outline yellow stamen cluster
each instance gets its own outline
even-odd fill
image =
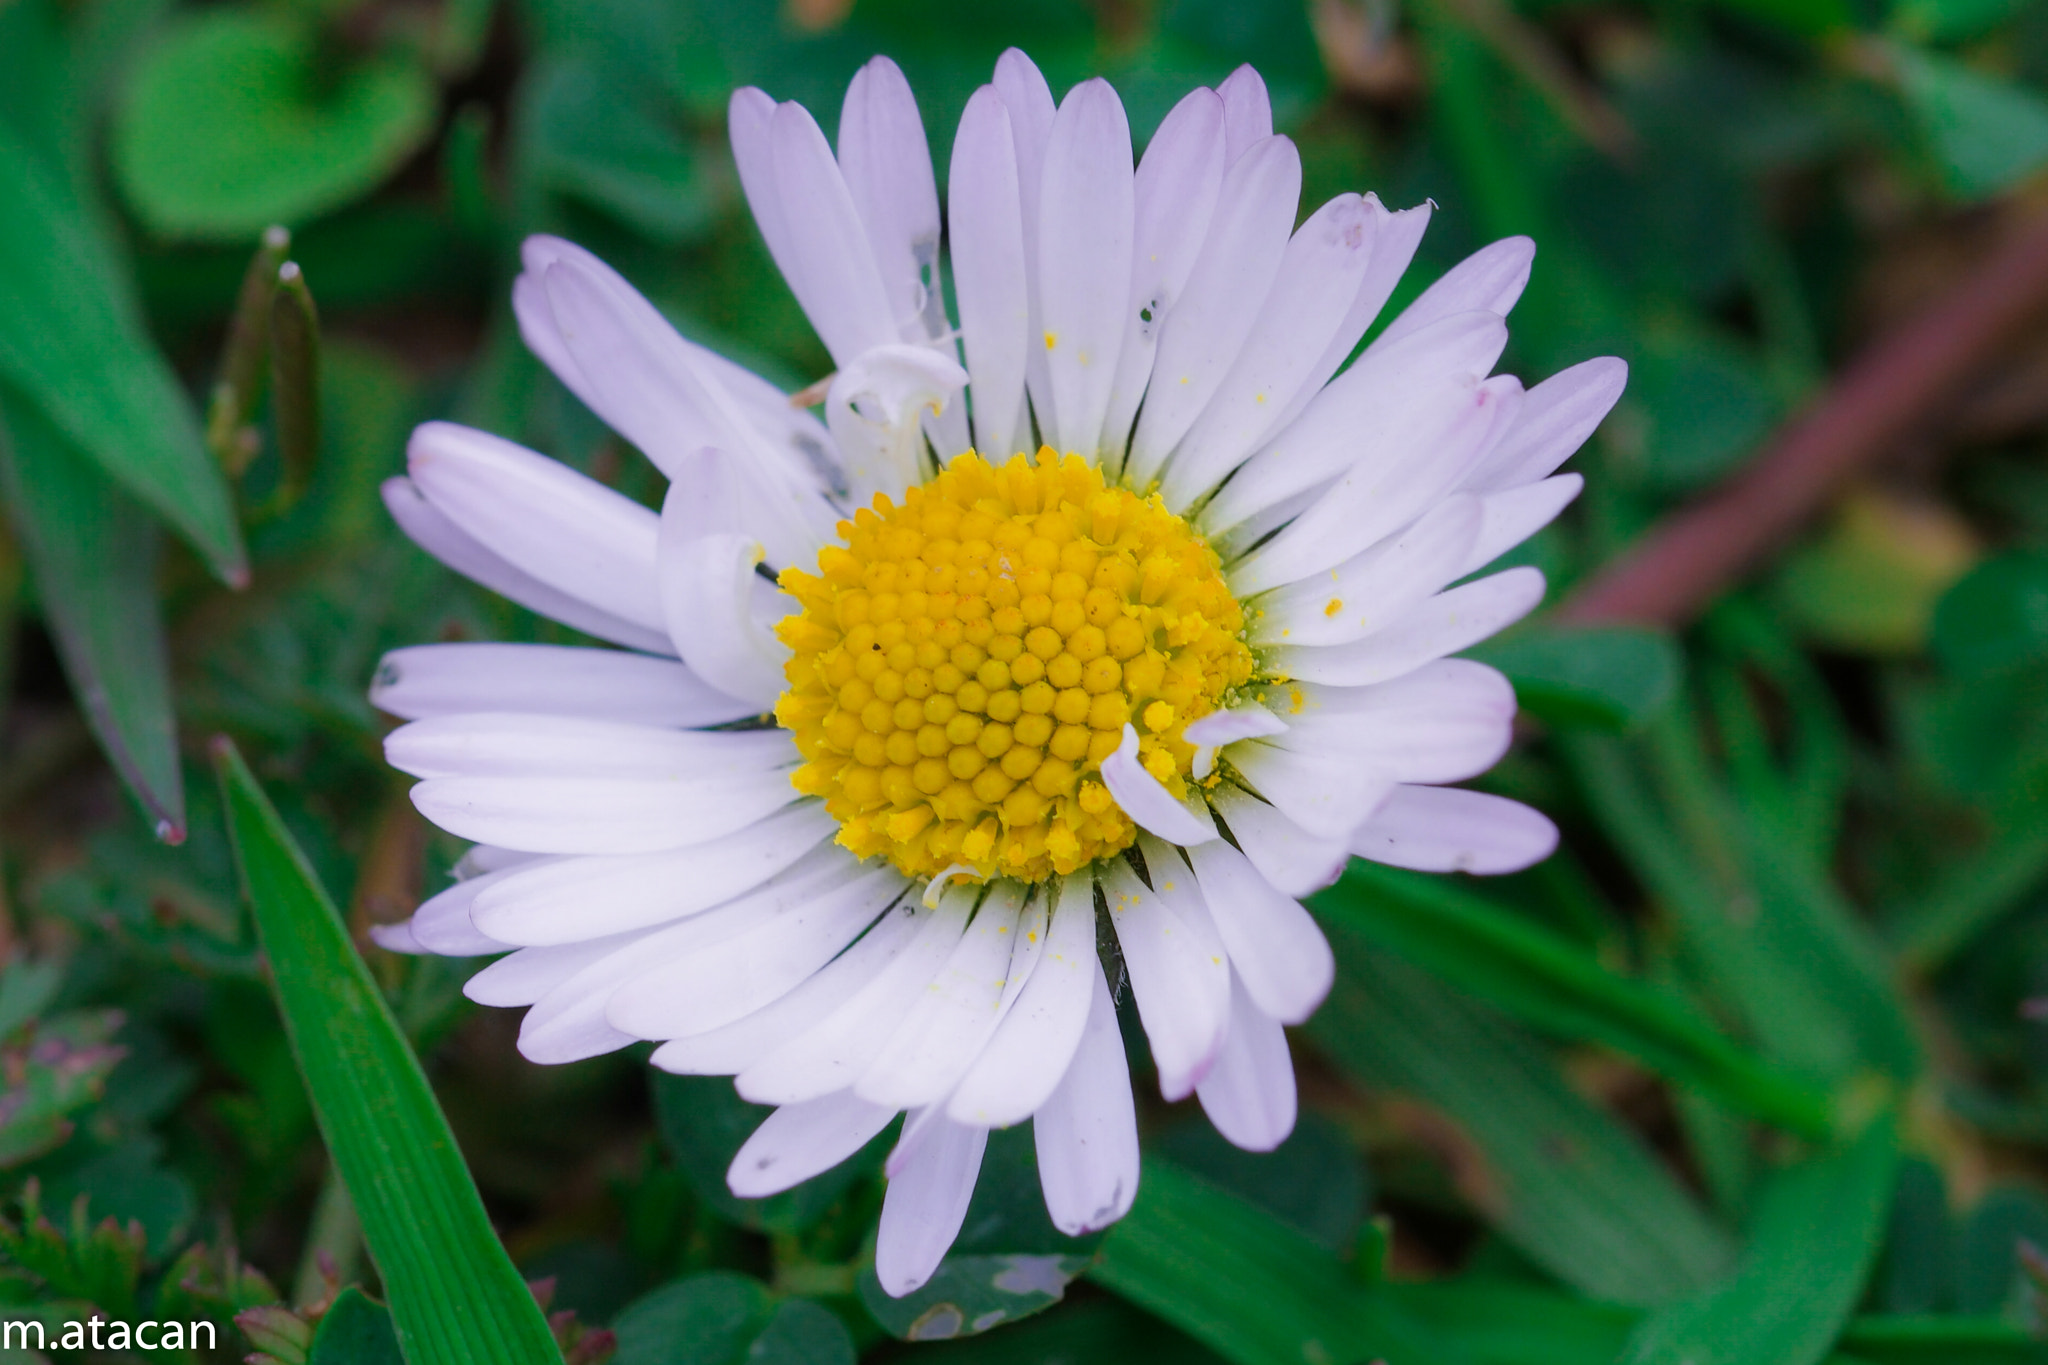
[[[1045,448],[996,468],[969,452],[896,505],[884,495],[838,527],[844,544],[823,550],[817,575],[788,569],[779,580],[803,608],[777,627],[793,654],[776,714],[807,760],[793,778],[799,790],[824,797],[843,846],[862,856],[886,856],[907,875],[929,877],[958,866],[1032,881],[1070,871],[1129,846],[1137,832],[1099,780],[1099,765],[1118,747],[1126,722],[1137,725],[1143,766],[1177,795],[1185,792],[1194,752],[1180,737],[1185,724],[1215,709],[1253,674],[1253,656],[1242,640],[1244,619],[1209,545],[1159,502],[1110,485],[1087,462]]]

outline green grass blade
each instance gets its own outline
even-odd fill
[[[1381,1293],[1360,1283],[1338,1258],[1274,1216],[1166,1161],[1147,1159],[1135,1207],[1105,1238],[1091,1279],[1176,1326],[1237,1365],[1300,1365],[1306,1361],[1381,1361],[1388,1365],[1463,1365],[1463,1355],[1419,1325]]]
[[[65,434],[120,483],[178,530],[227,582],[238,583],[247,577],[246,559],[227,484],[203,445],[198,421],[169,366],[146,335],[119,271],[81,208],[4,125],[0,130],[0,253],[0,375],[20,389]]]
[[[1853,1312],[1882,1240],[1898,1157],[1896,1134],[1888,1117],[1880,1117],[1853,1143],[1782,1172],[1761,1197],[1749,1242],[1733,1274],[1700,1296],[1671,1305],[1643,1320],[1618,1359],[1621,1365],[1814,1365],[1826,1356]]]
[[[114,485],[32,406],[6,385],[0,385],[0,484],[37,586],[43,612],[82,712],[105,754],[147,812],[160,837],[175,844],[185,837],[185,805],[175,734],[168,660],[156,589],[158,537],[146,511]]]
[[[365,1239],[379,1268],[405,1357],[413,1365],[559,1365],[560,1355],[539,1307],[498,1240],[421,1067],[309,865],[232,744],[216,740],[215,756],[234,847],[290,1038],[331,1155],[360,1216]]]
[[[1775,1070],[1705,1024],[1660,992],[1609,971],[1590,955],[1553,932],[1499,908],[1448,881],[1355,861],[1336,885],[1315,897],[1314,908],[1548,1034],[1601,1043],[1633,1057],[1669,1080],[1699,1088],[1738,1111],[1812,1138],[1831,1134],[1829,1099],[1797,1078]]]
[[[1341,921],[1325,920],[1339,965],[1335,989],[1306,1030],[1329,1059],[1370,1087],[1394,1090],[1428,1104],[1469,1139],[1474,1160],[1459,1172],[1461,1188],[1478,1212],[1533,1261],[1589,1295],[1621,1303],[1656,1304],[1702,1290],[1733,1260],[1735,1244],[1635,1136],[1572,1089],[1547,1053],[1509,1021],[1374,945]]]

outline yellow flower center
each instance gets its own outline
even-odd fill
[[[885,495],[838,527],[844,544],[823,549],[817,574],[787,569],[779,581],[802,607],[777,628],[793,652],[776,714],[806,759],[793,778],[798,790],[824,797],[842,845],[860,856],[885,856],[910,877],[933,877],[951,868],[1036,881],[1120,852],[1137,834],[1097,775],[1129,721],[1140,733],[1141,762],[1172,792],[1184,795],[1195,752],[1181,737],[1185,725],[1219,707],[1254,672],[1241,609],[1224,581],[1215,551],[1158,501],[1111,485],[1083,459],[1044,448],[995,468],[970,451],[896,505]]]

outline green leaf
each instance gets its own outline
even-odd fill
[[[1761,1197],[1748,1244],[1730,1277],[1701,1295],[1669,1305],[1642,1321],[1617,1360],[1624,1365],[1811,1365],[1823,1359],[1858,1301],[1880,1242],[1896,1170],[1897,1140],[1889,1117],[1879,1117],[1855,1142],[1780,1173]]]
[[[1068,1284],[1088,1267],[1102,1234],[1070,1239],[1051,1223],[1040,1188],[1034,1140],[1030,1128],[1020,1125],[990,1133],[976,1185],[958,1237],[937,1271],[924,1286],[898,1299],[886,1295],[870,1265],[861,1272],[857,1292],[875,1321],[900,1339],[930,1341],[973,1335],[1042,1311],[1060,1301]]]
[[[721,1217],[757,1231],[794,1234],[824,1218],[853,1184],[878,1168],[888,1135],[878,1136],[864,1152],[782,1193],[765,1199],[742,1199],[732,1194],[725,1177],[738,1150],[773,1110],[741,1100],[728,1077],[675,1076],[657,1070],[651,1076],[657,1130],[697,1197]]]
[[[2037,1247],[2048,1247],[2048,1198],[2023,1185],[2005,1184],[1993,1187],[1970,1212],[1959,1231],[1953,1269],[1953,1305],[1965,1314],[1994,1315],[2013,1305],[2023,1272],[2017,1258],[2017,1248],[2023,1240]]]
[[[1873,1365],[2038,1365],[2044,1352],[2041,1342],[2024,1327],[1992,1317],[1886,1315],[1859,1318],[1851,1322],[1840,1337],[1841,1350]],[[1839,1363],[1848,1359],[1847,1355],[1834,1358]]]
[[[1973,677],[2048,660],[2048,553],[2018,549],[1983,561],[1949,589],[1935,607],[1929,647],[1944,669],[1960,677]]]
[[[116,1010],[66,1013],[23,1030],[0,1053],[0,1072],[7,1080],[0,1094],[0,1169],[11,1168],[61,1146],[74,1132],[70,1115],[98,1099],[123,1050],[110,1041],[122,1021]]]
[[[731,178],[720,157],[707,153],[686,128],[665,121],[642,100],[624,94],[600,70],[579,62],[539,71],[532,78],[533,175],[541,185],[604,211],[647,237],[673,246],[699,238],[715,225],[732,196]]]
[[[622,1310],[611,1325],[618,1344],[610,1365],[854,1365],[856,1350],[844,1325],[828,1310],[808,1300],[793,1298],[774,1303],[764,1285],[746,1276],[726,1271],[714,1271],[679,1279],[649,1292]]]
[[[1220,1357],[1170,1326],[1115,1297],[1098,1296],[1074,1300],[1053,1311],[988,1336],[920,1347],[915,1355],[920,1365],[1127,1365],[1128,1361],[1150,1365],[1219,1365]]]
[[[1273,1216],[1156,1157],[1145,1161],[1138,1196],[1132,1211],[1111,1229],[1090,1278],[1189,1334],[1237,1365],[1296,1365],[1317,1361],[1382,1361],[1387,1365],[1461,1365],[1461,1354],[1429,1332],[1385,1296],[1362,1285],[1337,1258]]]
[[[1684,661],[1675,641],[1665,632],[1629,626],[1573,627],[1540,624],[1473,648],[1468,656],[1501,670],[1513,682],[1521,709],[1553,726],[1623,732],[1638,725],[1668,702],[1680,678]]]
[[[1227,1191],[1247,1199],[1305,1233],[1335,1254],[1354,1248],[1370,1200],[1365,1168],[1351,1136],[1332,1120],[1310,1109],[1300,1113],[1293,1131],[1277,1148],[1266,1152],[1245,1151],[1226,1140],[1204,1116],[1192,1116],[1151,1138],[1154,1152]]]
[[[432,77],[416,57],[390,51],[336,71],[322,56],[313,33],[288,13],[216,8],[189,13],[159,38],[136,71],[112,129],[111,153],[116,178],[129,202],[152,228],[166,235],[221,239],[252,237],[273,222],[295,225],[346,204],[382,182],[432,133],[437,95]]]
[[[1985,34],[2024,10],[2029,0],[1896,0],[1891,9],[1888,22],[1890,27],[1901,36],[1913,41],[1946,43],[1967,41]]]
[[[1323,920],[1339,963],[1335,988],[1307,1030],[1329,1059],[1368,1087],[1398,1091],[1429,1104],[1469,1140],[1470,1164],[1459,1173],[1462,1192],[1503,1237],[1545,1269],[1589,1295],[1623,1303],[1653,1304],[1705,1287],[1733,1256],[1732,1242],[1636,1136],[1577,1094],[1542,1049],[1506,1019],[1381,950],[1342,917]]]
[[[1830,1099],[1796,1077],[1780,1072],[1723,1036],[1660,991],[1612,973],[1582,949],[1549,930],[1460,889],[1456,883],[1355,860],[1338,884],[1314,897],[1315,910],[1553,1036],[1601,1043],[1632,1056],[1672,1082],[1696,1087],[1737,1110],[1812,1138],[1831,1133]]]
[[[232,841],[292,1046],[329,1150],[361,1219],[365,1239],[382,1277],[401,1344],[411,1365],[556,1365],[561,1357],[539,1307],[496,1237],[471,1177],[417,1060],[309,865],[232,744],[221,738],[214,749]]]
[[[83,208],[5,128],[0,129],[0,252],[0,380],[9,381],[68,438],[177,530],[231,583],[246,578],[246,562],[226,483],[204,449],[196,417],[176,378],[145,334],[127,281]]]
[[[157,598],[157,543],[153,524],[141,507],[103,476],[61,432],[14,392],[0,385],[0,483],[38,588],[44,613],[79,706],[103,751],[143,807],[159,837],[174,844],[184,838],[185,806],[170,689],[168,658]]]
[[[405,1365],[389,1310],[371,1300],[355,1287],[344,1288],[319,1321],[306,1365]]]
[[[1933,150],[1949,188],[1964,199],[1982,199],[2013,187],[2048,162],[2048,100],[2012,82],[1979,71],[1954,59],[1901,44],[1888,49],[1895,62],[1905,99]]]

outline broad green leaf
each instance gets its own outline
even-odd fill
[[[1751,19],[1758,20],[1802,37],[1818,38],[1841,33],[1854,26],[1856,9],[1845,0],[1717,0],[1718,7]]]
[[[1951,1306],[1955,1264],[1955,1235],[1945,1184],[1939,1169],[1923,1159],[1910,1157],[1900,1163],[1898,1182],[1890,1208],[1881,1265],[1876,1277],[1872,1303],[1889,1314],[1924,1314]]]
[[[612,1325],[618,1344],[610,1365],[854,1365],[856,1351],[844,1325],[832,1312],[808,1300],[792,1298],[776,1302],[760,1282],[729,1271],[712,1271],[680,1279],[653,1290],[622,1309]]]
[[[142,805],[159,837],[174,844],[184,838],[185,806],[170,689],[169,664],[157,596],[157,539],[150,517],[18,393],[0,384],[0,483],[77,703],[108,759]]]
[[[1460,889],[1456,882],[1354,861],[1339,882],[1313,899],[1318,914],[1402,955],[1546,1034],[1607,1045],[1635,1058],[1669,1080],[1708,1092],[1732,1108],[1812,1138],[1831,1132],[1830,1099],[1800,1079],[1783,1073],[1739,1047],[1661,992],[1611,972],[1589,954],[1548,929]]]
[[[1878,1365],[2037,1365],[2043,1357],[2043,1343],[2025,1327],[1990,1316],[1891,1315],[1862,1317],[1849,1322],[1838,1343],[1843,1354],[1833,1359],[1843,1365],[1851,1359]]]
[[[1827,530],[1789,557],[1775,583],[1776,593],[1791,617],[1819,642],[1841,650],[1881,655],[1904,655],[1918,652],[1926,643],[1936,604],[1978,556],[1975,536],[1960,515],[1938,503],[1860,489],[1841,501]]]
[[[1702,1294],[1662,1308],[1638,1325],[1618,1360],[1621,1365],[1813,1365],[1824,1358],[1860,1298],[1880,1243],[1896,1171],[1897,1139],[1888,1115],[1879,1117],[1856,1141],[1781,1172],[1763,1194],[1740,1262],[1724,1281]]]
[[[1639,467],[1631,471],[1655,488],[1675,491],[1693,489],[1732,470],[1754,451],[1780,413],[1781,405],[1753,351],[1743,343],[1700,323],[1679,327],[1645,327],[1632,357],[1626,402],[1647,422],[1638,448]]]
[[[539,184],[605,211],[649,238],[668,244],[688,243],[712,228],[732,198],[733,185],[720,157],[707,151],[683,124],[664,120],[640,98],[625,96],[599,69],[572,62],[534,74],[531,106],[533,174]]]
[[[150,47],[115,118],[110,150],[117,179],[129,202],[153,229],[167,235],[220,239],[251,238],[271,223],[298,224],[349,202],[387,178],[432,133],[437,91],[419,58],[391,51],[336,70],[323,56],[314,32],[287,12],[214,7],[189,13]]]
[[[1956,59],[1904,45],[1891,47],[1905,99],[1926,137],[1950,189],[1965,199],[1979,199],[2006,191],[2048,163],[2048,99],[2013,82],[1980,71]]]
[[[232,744],[221,738],[214,749],[229,829],[290,1041],[332,1158],[359,1214],[366,1243],[380,1271],[401,1345],[410,1365],[555,1365],[561,1359],[541,1310],[502,1247],[419,1063],[311,868]]]
[[[852,1184],[876,1170],[889,1138],[881,1135],[861,1154],[783,1193],[766,1199],[742,1199],[732,1194],[725,1179],[734,1155],[773,1109],[750,1104],[738,1096],[729,1077],[674,1076],[656,1070],[651,1077],[657,1129],[696,1196],[721,1217],[754,1230],[781,1233],[800,1232],[822,1219],[840,1200]]]
[[[1732,1257],[1734,1245],[1636,1136],[1575,1092],[1543,1049],[1506,1019],[1383,951],[1341,917],[1323,919],[1338,960],[1337,985],[1307,1030],[1329,1059],[1368,1087],[1398,1091],[1430,1105],[1469,1139],[1471,1162],[1459,1182],[1476,1211],[1531,1260],[1588,1295],[1624,1303],[1654,1304],[1705,1287]]]
[[[405,1365],[390,1312],[352,1286],[342,1291],[319,1321],[306,1365]]]
[[[2032,550],[2015,550],[1983,561],[1944,594],[1934,611],[1930,647],[1942,667],[1958,677],[1973,677],[2048,660],[2048,553]]]
[[[937,1271],[923,1287],[898,1299],[882,1290],[871,1266],[862,1270],[857,1291],[872,1317],[894,1336],[909,1340],[930,1341],[973,1335],[1033,1314],[1060,1301],[1069,1283],[1087,1268],[1102,1236],[1067,1238],[1049,1221],[1040,1187],[1034,1141],[1029,1127],[1021,1126],[991,1132],[973,1195],[959,1234]]]
[[[1682,674],[1682,654],[1669,635],[1652,629],[1623,626],[1571,627],[1539,624],[1470,650],[1468,656],[1498,668],[1514,683],[1519,708],[1553,726],[1623,732],[1634,728],[1669,700]]]
[[[1462,1354],[1435,1337],[1385,1296],[1362,1285],[1342,1262],[1301,1233],[1262,1210],[1163,1160],[1146,1160],[1136,1204],[1106,1237],[1090,1279],[1162,1318],[1237,1365],[1297,1365],[1318,1361],[1383,1361],[1387,1365],[1463,1365]]]
[[[175,376],[144,332],[126,279],[82,206],[4,125],[0,129],[0,264],[0,377],[17,391],[9,406],[24,399],[135,496],[170,523],[231,583],[246,578],[246,562],[226,483],[204,448],[196,417]]]
[[[1115,1297],[1099,1296],[1069,1302],[1058,1309],[984,1337],[918,1348],[918,1365],[1132,1365],[1220,1365],[1221,1357],[1162,1321]]]
[[[1155,1153],[1276,1215],[1336,1254],[1354,1248],[1370,1199],[1365,1169],[1353,1139],[1336,1122],[1313,1110],[1302,1111],[1291,1134],[1274,1151],[1248,1152],[1227,1141],[1204,1116],[1192,1116],[1147,1139]]]
[[[1890,28],[1904,38],[1914,41],[1944,43],[1969,41],[1988,32],[2024,10],[2029,0],[1894,0],[1888,20]]]
[[[2023,1239],[2038,1248],[2048,1247],[2048,1200],[2031,1188],[2016,1184],[2003,1184],[1993,1187],[1969,1212],[1958,1231],[1953,1269],[1952,1299],[1954,1307],[1965,1314],[1996,1315],[2016,1302],[2023,1273],[2016,1254]]]

